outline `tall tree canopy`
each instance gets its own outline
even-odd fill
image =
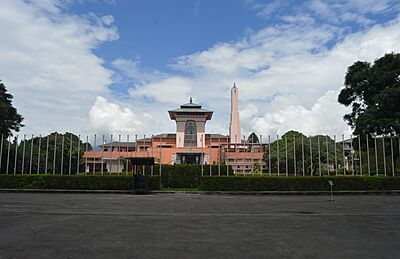
[[[18,132],[20,128],[24,126],[24,125],[20,123],[22,122],[23,118],[12,105],[12,101],[13,97],[10,93],[8,93],[6,88],[4,84],[0,81],[0,134],[2,134],[6,136],[12,135],[11,131],[16,131]]]
[[[259,140],[258,136],[257,136],[254,132],[250,134],[247,141],[249,143],[260,143]]]
[[[371,133],[379,135],[384,134],[400,134],[400,54],[390,53],[376,60],[373,65],[367,62],[357,61],[348,68],[345,78],[345,87],[340,93],[338,97],[338,102],[346,106],[351,106],[352,110],[351,113],[344,115],[344,119],[353,129],[355,135]]]

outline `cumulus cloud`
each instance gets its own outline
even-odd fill
[[[111,16],[99,17],[93,14],[82,16],[62,13],[61,1],[3,1],[0,5],[0,24],[2,35],[0,43],[0,64],[1,78],[15,98],[15,105],[24,117],[25,131],[29,133],[46,133],[50,130],[67,131],[82,131],[86,129],[87,113],[98,95],[107,93],[109,84],[111,83],[112,71],[103,67],[104,61],[91,52],[103,42],[119,39],[117,30],[112,24]]]
[[[147,113],[142,114],[139,118],[129,107],[121,108],[120,104],[109,102],[105,97],[98,96],[94,104],[89,111],[91,130],[92,128],[93,132],[105,134],[114,133],[119,133],[124,135],[129,134],[137,134],[142,128],[144,124],[146,124],[147,120],[151,120],[151,115]]]

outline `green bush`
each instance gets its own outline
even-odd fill
[[[102,175],[104,176],[96,175],[42,175],[0,175],[0,188],[19,189],[64,189],[87,190],[131,190],[133,187],[133,177],[124,175]],[[159,189],[159,176],[154,176],[149,178],[149,190]]]
[[[400,177],[363,177],[355,176],[333,177],[258,177],[236,176],[210,177],[204,176],[201,180],[200,190],[207,191],[329,191],[330,187],[327,180],[332,180],[334,184],[334,190],[400,190]]]
[[[200,186],[201,178],[201,165],[178,164],[176,165],[162,165],[161,182],[163,188],[197,188]],[[227,167],[226,165],[220,165],[220,175],[227,175],[227,168],[229,171],[229,175],[233,175],[233,171],[231,167]],[[211,175],[217,176],[219,167],[216,165],[211,165]],[[210,175],[210,165],[203,165],[203,175]],[[153,175],[159,175],[159,165],[155,165],[153,168]],[[145,175],[151,176],[151,166],[145,166]]]

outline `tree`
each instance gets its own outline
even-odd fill
[[[247,141],[249,143],[260,143],[259,140],[258,136],[257,136],[254,132],[250,134]]]
[[[12,105],[12,101],[13,97],[10,93],[8,93],[6,88],[4,84],[0,81],[0,134],[2,134],[6,137],[12,135],[12,131],[18,132],[20,128],[24,126],[21,122],[22,122],[23,118]]]
[[[348,68],[345,78],[345,87],[340,93],[338,97],[338,102],[346,106],[351,106],[352,112],[344,115],[344,120],[352,127],[355,135],[364,134],[373,134],[377,135],[388,134],[400,134],[400,54],[390,53],[376,60],[373,65],[367,62],[357,61]]]
[[[274,174],[278,172],[278,162],[279,164],[279,170],[281,175],[286,174],[286,155],[287,157],[287,170],[289,175],[294,175],[295,169],[296,167],[296,175],[303,175],[303,148],[304,150],[304,175],[314,175],[325,174],[328,170],[328,164],[334,168],[335,168],[335,159],[337,163],[336,166],[338,168],[344,165],[343,156],[341,156],[342,144],[336,143],[336,160],[335,157],[335,141],[328,136],[321,135],[308,137],[299,132],[293,131],[289,131],[284,134],[280,140],[272,142],[269,148],[271,159],[271,170]],[[268,164],[269,155],[267,150],[263,157]],[[332,174],[332,167],[329,168]],[[311,152],[310,149],[310,140],[311,142]],[[286,147],[286,141],[287,143],[287,150]]]

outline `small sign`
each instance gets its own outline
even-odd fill
[[[332,181],[330,180],[328,180],[329,185],[332,186],[334,185]]]

